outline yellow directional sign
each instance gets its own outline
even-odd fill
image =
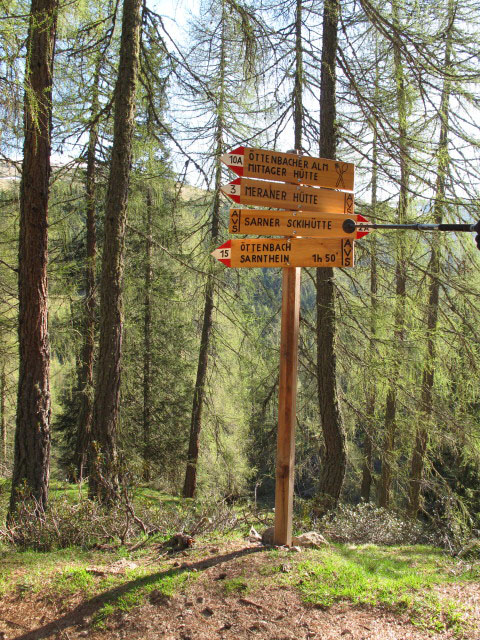
[[[266,150],[240,146],[231,152],[221,156],[221,160],[233,171],[238,175],[244,177],[261,178],[275,180],[297,184],[306,184],[329,188],[354,191],[354,164],[346,163],[340,161]]]
[[[239,178],[221,187],[221,191],[237,203],[294,210],[313,211],[325,213],[346,213],[350,215],[354,213],[354,197],[352,193],[301,185],[295,185],[263,181],[244,178]]]
[[[286,239],[237,239],[229,240],[212,252],[212,255],[228,267],[354,267],[354,238],[321,240],[310,238],[288,238]]]
[[[349,219],[358,224],[369,222],[359,214],[353,214],[349,216],[339,213],[329,213],[331,214],[299,211],[281,211],[253,209],[231,208],[230,215],[229,233],[257,235],[314,237],[333,238],[349,237],[353,239],[358,239],[369,233],[368,229],[363,229],[360,225],[355,231],[346,232],[343,228],[343,223]]]

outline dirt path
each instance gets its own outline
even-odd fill
[[[33,595],[13,593],[0,601],[0,640],[39,640],[44,637],[59,640],[73,640],[77,638],[143,640],[163,639],[168,640],[236,640],[251,638],[262,640],[413,640],[458,638],[452,630],[431,634],[410,624],[407,615],[398,615],[379,608],[357,607],[341,602],[326,610],[303,604],[295,588],[273,586],[261,581],[256,585],[256,576],[264,576],[268,570],[268,555],[262,552],[262,548],[236,541],[221,549],[206,549],[199,561],[188,558],[172,558],[166,567],[170,572],[187,568],[200,575],[180,594],[168,598],[155,590],[151,592],[146,603],[125,613],[118,611],[107,619],[103,630],[91,626],[92,619],[109,597],[127,594],[147,580],[142,577],[88,600],[83,600],[77,595],[59,601],[41,593]],[[471,583],[443,585],[439,590],[441,597],[463,602],[469,607],[472,626],[480,627],[480,585]],[[226,591],[226,584],[242,586],[241,577],[248,578],[249,590]],[[462,636],[470,640],[480,640],[480,633],[472,630]]]

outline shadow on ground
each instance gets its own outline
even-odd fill
[[[193,570],[202,571],[214,566],[248,555],[265,551],[266,547],[250,547],[226,554],[216,556],[194,563],[156,573],[130,581],[94,597],[84,602],[71,611],[41,627],[18,636],[13,640],[39,640],[60,632],[72,626],[82,624],[85,618],[92,615],[108,603],[113,602],[129,592],[138,588],[147,586],[158,581],[159,579],[180,574],[184,572]]]

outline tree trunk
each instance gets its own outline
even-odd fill
[[[50,421],[51,407],[49,383],[50,360],[47,322],[48,300],[47,266],[48,256],[48,204],[50,171],[53,65],[58,1],[54,0],[32,0],[28,35],[25,77],[24,118],[24,152],[20,193],[19,282],[19,376],[13,474],[9,518],[13,520],[19,499],[25,488],[26,496],[35,500],[35,509],[39,514],[45,509],[48,495],[50,451]]]
[[[195,386],[193,399],[189,445],[187,457],[187,464],[183,492],[183,496],[187,498],[193,498],[196,492],[199,450],[199,442],[202,423],[202,415],[205,398],[205,388],[214,304],[214,275],[209,271],[206,284],[202,328]],[[221,165],[220,159],[224,145],[223,139],[224,135],[225,81],[226,53],[225,20],[225,5],[222,3],[222,31],[220,48],[219,89],[216,128],[216,149],[215,192],[212,210],[210,238],[213,246],[218,240],[219,231],[220,209]]]
[[[120,393],[123,317],[122,292],[124,264],[124,247],[129,180],[131,165],[137,80],[138,74],[142,0],[124,0],[119,68],[115,91],[114,131],[111,165],[108,183],[105,210],[105,229],[100,288],[100,335],[92,433],[92,469],[89,479],[89,493],[103,501],[110,502],[116,498],[118,486],[116,458],[117,454],[117,434]]]
[[[208,360],[208,354],[212,324],[212,319],[214,286],[213,279],[209,273],[206,286],[202,330],[196,380],[194,391],[191,425],[187,465],[183,494],[184,497],[193,498],[195,494],[197,481],[197,467],[199,452],[199,440],[202,423],[202,416],[205,394],[205,384]]]
[[[401,347],[404,337],[405,313],[406,275],[406,262],[404,233],[400,232],[397,237],[396,271],[395,275],[396,287],[396,294],[394,318],[394,339],[392,347],[393,354],[386,400],[384,447],[382,462],[382,470],[379,497],[380,506],[386,508],[390,505],[391,495],[391,488],[395,458],[395,442],[397,434],[397,383],[401,362]],[[396,87],[396,97],[398,116],[400,168],[400,185],[399,202],[397,212],[397,222],[401,224],[406,222],[409,199],[409,180],[410,170],[408,154],[407,123],[407,100],[403,66],[399,44],[395,41],[393,50],[394,56],[394,68]],[[392,1],[392,13],[394,24],[399,23],[397,0]]]
[[[6,367],[5,362],[3,362],[0,377],[0,401],[1,427],[1,461],[5,464],[7,460],[7,433],[6,410]]]
[[[335,286],[333,268],[318,268],[316,277],[317,335],[317,368],[319,405],[325,446],[322,470],[319,486],[318,509],[320,513],[335,507],[339,499],[346,471],[346,439],[342,416],[338,399],[335,343],[336,339]],[[336,70],[337,34],[340,5],[339,0],[326,0],[324,5],[323,22],[323,37],[321,70],[320,125],[320,156],[332,159],[336,157]]]
[[[296,9],[295,32],[296,39],[295,46],[295,67],[294,90],[294,149],[301,152],[302,148],[303,120],[303,85],[304,81],[303,74],[303,58],[302,35],[302,0],[297,0]]]
[[[366,415],[364,429],[364,459],[362,469],[361,496],[365,502],[370,502],[371,487],[373,479],[372,469],[373,445],[373,436],[376,402],[376,382],[369,377],[368,383],[366,380],[367,391],[366,406]],[[369,239],[370,249],[370,334],[368,348],[368,362],[373,362],[375,355],[375,344],[377,333],[378,302],[377,298],[378,288],[376,242],[376,237],[374,233]],[[374,117],[373,125],[372,172],[371,205],[371,218],[376,221],[378,174],[378,138],[376,122]],[[377,64],[375,83],[375,104],[377,104],[378,97],[379,73]]]
[[[370,502],[371,491],[371,487],[373,479],[372,469],[373,459],[373,438],[375,417],[376,399],[376,385],[374,380],[369,380],[367,383],[366,414],[364,432],[364,459],[362,469],[361,498],[366,502]],[[378,311],[377,296],[378,285],[377,272],[376,243],[375,237],[369,238],[370,246],[370,333],[368,351],[368,356],[369,362],[373,362],[377,329],[377,315]],[[372,177],[372,204],[373,211],[375,211],[376,193],[374,199],[373,192],[373,183],[376,189],[376,165]],[[373,179],[375,175],[375,182]]]
[[[152,267],[152,250],[153,246],[152,237],[152,211],[153,207],[152,188],[147,185],[146,198],[145,221],[145,267],[144,278],[145,286],[144,309],[144,342],[143,365],[143,478],[147,483],[151,478],[150,460],[151,456],[150,450],[151,432],[151,374],[152,352],[152,310],[151,293],[153,272]]]
[[[97,115],[99,110],[98,95],[99,73],[99,62],[97,62],[94,78],[91,112],[92,122],[90,128],[87,155],[86,182],[86,239],[87,249],[85,275],[85,293],[84,342],[79,384],[79,391],[81,395],[81,402],[77,425],[77,438],[75,455],[77,478],[81,482],[87,470],[93,415],[94,383],[93,379],[94,369],[96,296],[96,148],[98,133]]]
[[[373,443],[371,434],[368,426],[364,433],[364,460],[362,468],[362,474],[361,489],[360,493],[361,497],[364,502],[370,502],[371,487],[373,478],[372,472],[373,454]],[[372,415],[371,407],[367,404],[367,415]]]
[[[433,405],[433,393],[436,353],[435,334],[437,326],[440,288],[440,266],[441,250],[435,237],[432,242],[431,255],[428,270],[430,280],[429,284],[428,303],[426,316],[427,336],[427,350],[422,377],[422,399],[421,410],[423,415],[417,426],[414,447],[412,454],[409,484],[409,502],[408,509],[410,517],[416,517],[421,507],[421,494],[425,463],[425,457],[428,444],[428,428],[432,421]],[[442,223],[446,186],[446,179],[449,160],[448,153],[448,134],[449,104],[451,88],[451,82],[447,75],[444,80],[439,115],[441,123],[437,156],[437,171],[436,190],[434,208],[434,222],[438,224]],[[452,34],[454,22],[454,1],[448,0],[448,29],[446,35],[445,57],[443,67],[448,74],[451,66],[452,42]]]

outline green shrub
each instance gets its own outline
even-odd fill
[[[20,549],[32,549],[38,551],[47,551],[74,546],[90,548],[108,543],[124,544],[142,536],[154,536],[159,540],[167,539],[177,532],[186,533],[193,536],[212,531],[224,531],[232,529],[237,523],[238,517],[232,507],[223,503],[197,505],[194,501],[171,502],[161,502],[158,495],[155,500],[148,500],[142,495],[133,502],[125,490],[115,505],[107,508],[96,502],[80,495],[75,502],[69,492],[51,499],[47,510],[42,514],[31,499],[23,499],[19,503],[14,524],[0,532],[0,542],[13,544]]]
[[[393,511],[377,507],[368,503],[361,503],[355,506],[343,504],[339,506],[336,511],[324,517],[317,525],[324,535],[331,541],[344,543],[389,545],[410,544],[417,544],[431,542],[425,529],[420,523],[410,520],[403,519],[399,514]]]

